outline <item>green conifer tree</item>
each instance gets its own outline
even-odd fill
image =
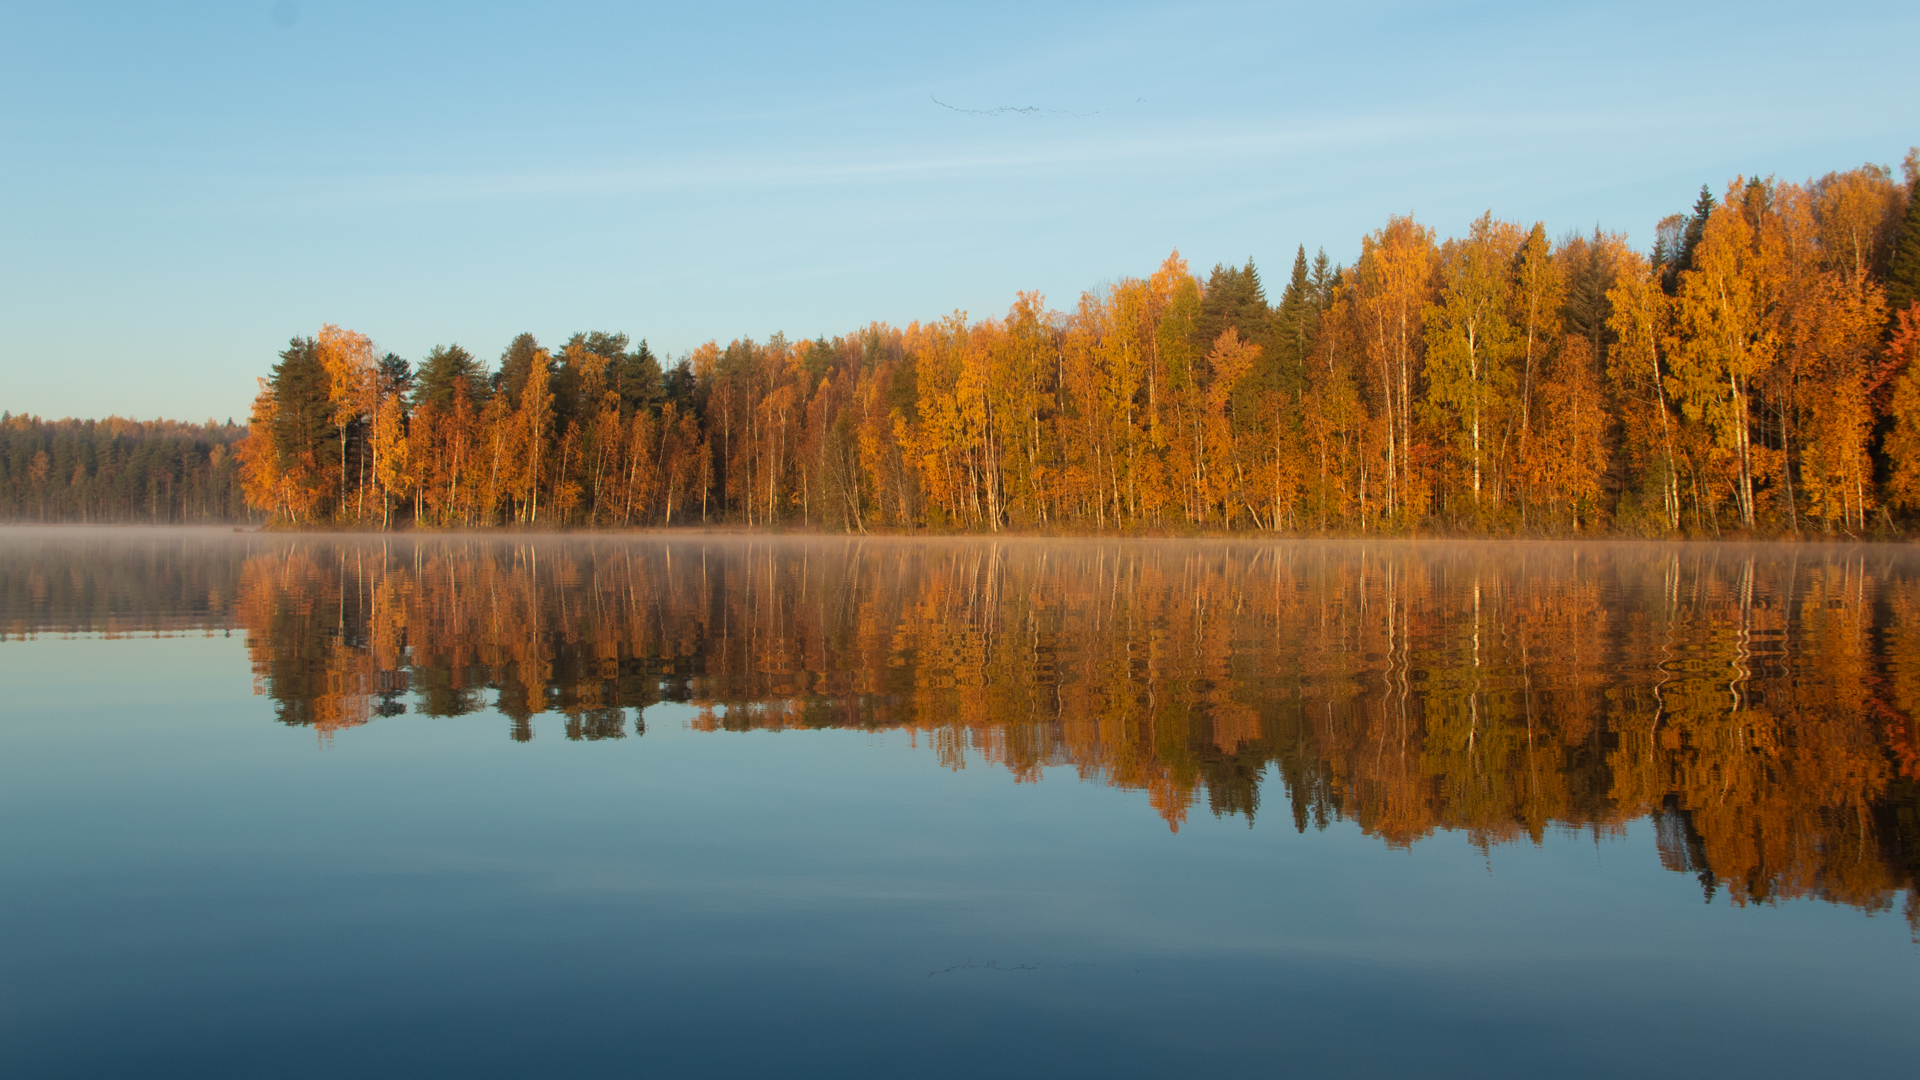
[[[1650,260],[1654,269],[1659,272],[1662,290],[1669,296],[1675,295],[1677,290],[1680,253],[1689,220],[1685,214],[1672,214],[1662,219],[1655,227],[1655,239]]]
[[[1319,314],[1315,290],[1302,244],[1297,249],[1290,277],[1275,315],[1275,344],[1278,358],[1284,367],[1295,372],[1303,371],[1311,351]]]
[[[276,448],[286,459],[312,453],[319,461],[331,460],[331,451],[322,448],[335,445],[339,432],[332,425],[327,372],[321,362],[314,338],[292,338],[288,348],[280,353],[280,362],[271,369],[270,381],[276,404],[273,435]]]
[[[275,402],[271,435],[274,448],[284,470],[299,462],[316,469],[339,458],[342,432],[333,422],[333,407],[329,393],[329,378],[313,338],[294,337],[271,371],[270,380]],[[332,514],[332,500],[323,493],[320,504],[313,509],[322,519]]]
[[[478,361],[460,345],[435,346],[423,361],[414,377],[413,404],[415,408],[431,403],[439,410],[451,409],[456,391],[462,387],[478,402],[486,396],[481,391],[486,386]]]
[[[1274,318],[1253,260],[1249,259],[1243,268],[1218,265],[1212,271],[1189,338],[1196,356],[1206,356],[1222,333],[1233,327],[1241,338],[1259,347],[1262,353],[1252,370],[1239,380],[1234,410],[1237,417],[1252,417],[1259,391],[1284,388],[1286,373],[1276,350]]]
[[[1688,219],[1675,263],[1677,273],[1692,270],[1695,250],[1704,237],[1704,230],[1708,219],[1718,204],[1708,185],[1703,184],[1698,198]]]
[[[1903,310],[1920,298],[1920,197],[1916,197],[1916,186],[1910,176],[1908,187],[1907,206],[1896,237],[1885,283],[1886,297],[1890,313]]]
[[[1242,338],[1266,346],[1271,330],[1271,315],[1254,262],[1250,258],[1244,267],[1215,266],[1210,276],[1191,333],[1191,344],[1203,356],[1227,327],[1236,328]]]
[[[642,409],[657,413],[661,399],[663,372],[657,357],[651,352],[646,341],[644,339],[615,359],[613,377],[614,389],[621,395],[623,416]]]
[[[497,392],[505,393],[509,409],[517,409],[521,391],[524,387],[540,345],[531,333],[523,333],[516,336],[503,353],[499,368],[492,377],[492,388]]]
[[[1333,302],[1334,292],[1342,271],[1340,267],[1331,264],[1323,248],[1319,248],[1313,264],[1311,280],[1313,288],[1312,292],[1316,314],[1324,314]]]
[[[1570,237],[1560,245],[1567,272],[1567,289],[1562,312],[1568,331],[1588,339],[1597,362],[1604,355],[1609,333],[1607,322],[1612,313],[1606,292],[1614,286],[1615,276],[1604,257],[1605,238],[1597,226],[1591,238]]]
[[[414,379],[411,365],[406,360],[391,352],[387,352],[378,363],[376,374],[379,395],[383,398],[393,394],[407,395],[411,393]]]

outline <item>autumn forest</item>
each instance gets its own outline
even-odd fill
[[[729,525],[853,531],[1710,536],[1897,534],[1920,507],[1920,199],[1911,198],[1920,157],[1909,153],[1902,174],[1871,165],[1801,183],[1740,177],[1659,223],[1650,253],[1606,232],[1561,237],[1486,213],[1455,239],[1401,216],[1365,237],[1351,267],[1299,250],[1276,303],[1252,262],[1196,274],[1176,252],[1151,273],[1083,294],[1067,312],[1023,292],[1003,317],[872,325],[834,339],[712,342],[669,362],[623,333],[579,333],[552,349],[523,333],[491,367],[455,343],[411,363],[336,325],[291,342],[262,384],[246,428],[4,418],[0,435],[0,514],[17,521],[254,521],[357,529]]]

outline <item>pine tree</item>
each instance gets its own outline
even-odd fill
[[[544,352],[532,334],[523,332],[514,338],[502,355],[499,368],[491,378],[493,391],[504,393],[509,411],[519,408],[520,395],[527,380],[536,356]]]
[[[561,352],[562,359],[555,373],[553,386],[559,411],[557,426],[563,428],[568,419],[596,414],[601,402],[580,400],[582,389],[581,373],[568,358],[586,354],[606,360],[602,375],[605,388],[620,395],[622,414],[630,416],[634,409],[651,403],[657,391],[658,367],[654,364],[653,381],[649,382],[646,364],[653,359],[644,342],[633,354],[628,351],[630,339],[627,334],[596,331],[574,334]]]
[[[332,498],[338,478],[333,469],[341,447],[341,429],[335,425],[329,375],[316,339],[295,337],[272,370],[267,389],[256,402],[256,422],[268,428],[269,441],[251,454],[256,505],[277,508],[294,521],[323,520],[333,514]]]
[[[414,378],[413,404],[416,408],[429,404],[443,411],[451,409],[457,392],[462,390],[477,403],[486,396],[479,392],[485,384],[478,361],[462,347],[455,345],[436,346],[422,363]]]
[[[284,460],[304,459],[314,463],[329,463],[337,451],[338,432],[332,425],[328,378],[314,339],[295,337],[280,355],[280,362],[272,367],[270,381],[276,407],[273,419],[273,440],[276,450]]]
[[[414,382],[412,367],[407,361],[390,351],[379,360],[377,368],[377,394],[383,400],[392,395],[411,395]]]

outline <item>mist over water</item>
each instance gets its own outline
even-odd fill
[[[983,1024],[1020,1072],[1271,1066],[1343,1071],[1826,1071],[1892,1075],[1920,1044],[1906,1019],[1920,1001],[1914,873],[1920,858],[1920,561],[1901,547],[1824,545],[305,536],[178,530],[0,530],[1,888],[20,917],[0,931],[0,1035],[22,1060],[103,1075],[120,1069],[416,1072],[424,1062],[506,1074],[534,1059],[592,1074],[652,1065],[708,1075],[790,1070],[797,1052],[826,1072],[977,1072]],[[82,1049],[64,1041],[101,1009],[138,1002],[147,1013]],[[271,1019],[262,995],[298,997],[313,1026]],[[596,1002],[584,1031],[564,1000]]]

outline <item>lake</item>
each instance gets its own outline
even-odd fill
[[[1920,555],[1896,546],[661,537],[329,536],[14,527],[0,530],[0,1049],[7,1076],[764,1076],[1571,1075],[1909,1076],[1920,1044]]]

